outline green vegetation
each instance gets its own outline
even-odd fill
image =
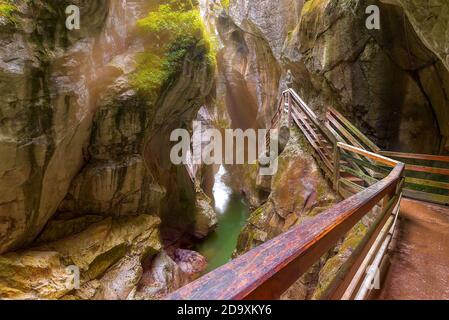
[[[14,22],[13,12],[17,10],[17,8],[13,2],[11,1],[13,0],[0,0],[0,17],[4,17],[10,22]]]
[[[148,16],[138,21],[137,25],[140,32],[152,38],[151,42],[155,44],[148,48],[145,53],[140,56],[138,60],[138,71],[134,78],[134,84],[141,91],[147,94],[154,96],[160,88],[181,71],[186,57],[189,56],[194,63],[203,63],[208,67],[214,67],[216,63],[216,47],[215,42],[206,29],[196,4],[188,0],[170,0],[168,4],[159,5],[157,10],[150,12]]]
[[[230,0],[221,0],[221,4],[226,11],[227,11],[228,13],[229,9]]]

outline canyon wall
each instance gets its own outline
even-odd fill
[[[245,1],[230,1],[228,9],[215,9],[215,24],[224,46],[219,58],[221,72],[219,78],[228,90],[225,96],[231,116],[238,114],[249,118],[248,125],[267,124],[275,110],[276,100],[281,90],[286,88],[285,79],[289,69],[294,77],[291,85],[315,111],[323,115],[328,105],[335,107],[351,120],[383,149],[423,153],[447,153],[446,142],[448,132],[447,105],[448,78],[446,48],[447,36],[445,31],[447,6],[443,0],[430,7],[419,2],[354,0],[350,1],[325,0]],[[366,28],[366,8],[373,3],[380,8],[380,30]],[[422,131],[430,137],[425,140],[416,139]],[[244,111],[234,106],[237,101],[247,106]]]
[[[162,8],[165,2],[119,0],[115,1],[17,1],[1,0],[11,8],[8,12],[0,12],[0,91],[1,136],[0,143],[0,256],[0,298],[146,299],[158,297],[180,286],[201,270],[190,267],[188,261],[198,261],[199,266],[205,263],[192,252],[181,252],[175,248],[166,249],[164,230],[171,228],[180,234],[204,237],[215,227],[216,219],[210,199],[192,182],[184,166],[174,166],[169,160],[171,130],[175,128],[191,129],[191,123],[201,106],[205,105],[214,83],[215,65],[211,46],[202,27],[198,8],[180,0]],[[145,19],[157,19],[167,13],[190,18],[193,36],[179,43],[172,30],[162,30],[168,38],[155,42],[154,33],[146,29]],[[66,6],[73,3],[80,8],[80,30],[66,29]],[[75,291],[66,285],[67,266],[77,266],[81,273],[81,287]],[[174,38],[169,48],[161,49],[170,37]]]

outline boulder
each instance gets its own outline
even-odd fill
[[[108,218],[93,224],[83,231],[53,242],[30,249],[4,255],[0,257],[0,297],[10,299],[56,299],[61,298],[70,293],[70,296],[76,296],[76,291],[70,281],[74,268],[79,271],[81,286],[92,287],[92,281],[97,284],[93,294],[108,297],[122,298],[131,284],[139,280],[132,281],[132,271],[138,274],[133,278],[137,280],[139,270],[138,261],[142,261],[147,257],[155,254],[161,249],[161,245],[158,227],[161,219],[148,215],[130,217],[116,218]],[[85,287],[81,287],[81,292],[85,292]],[[96,292],[100,289],[102,293]]]

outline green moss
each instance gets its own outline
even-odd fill
[[[137,24],[140,29],[149,32],[154,33],[159,37],[165,36],[169,38],[176,38],[182,36],[190,36],[198,34],[202,31],[203,25],[199,11],[199,10],[194,7],[189,8],[180,1],[176,1],[176,4],[164,5],[160,5],[157,10],[149,13],[148,16],[138,21]]]
[[[189,0],[172,0],[167,4],[160,5],[156,10],[149,13],[148,16],[142,19],[137,22],[138,29],[145,35],[151,36],[157,45],[148,48],[144,54],[139,57],[138,62],[138,71],[134,79],[134,85],[141,91],[153,96],[157,95],[159,89],[160,89],[181,70],[187,55],[193,55],[194,61],[204,63],[209,67],[215,67],[216,63],[216,42],[207,30],[196,4]]]
[[[7,19],[7,21],[11,22],[15,22],[15,20],[13,14],[17,9],[16,5],[10,0],[0,0],[0,17],[3,17]]]
[[[263,218],[263,216],[265,213],[265,208],[266,207],[262,206],[258,208],[251,214],[251,219],[253,219],[260,220],[258,219]]]
[[[155,90],[161,87],[164,82],[168,79],[169,73],[163,70],[163,60],[156,55],[149,53],[145,53],[140,55],[138,59],[138,71],[134,77],[133,84],[139,89],[152,95],[154,94]]]
[[[305,3],[302,9],[301,16],[302,14],[302,16],[310,13],[316,9],[318,7],[324,4],[325,2],[325,0],[310,0]]]
[[[336,280],[347,271],[347,260],[362,242],[368,230],[366,226],[360,221],[349,233],[341,245],[336,255],[326,261],[326,263],[320,272],[318,284],[313,296],[313,299],[319,299],[326,298],[329,291]]]
[[[229,10],[230,0],[221,0],[221,4],[224,9],[228,12]]]

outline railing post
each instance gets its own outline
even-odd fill
[[[334,149],[334,189],[337,193],[338,195],[339,191],[340,169],[341,153],[340,149],[338,145],[338,142],[335,142]]]
[[[288,127],[291,128],[292,122],[291,110],[292,106],[291,97],[290,93],[287,93],[288,97],[287,99],[288,107]]]

